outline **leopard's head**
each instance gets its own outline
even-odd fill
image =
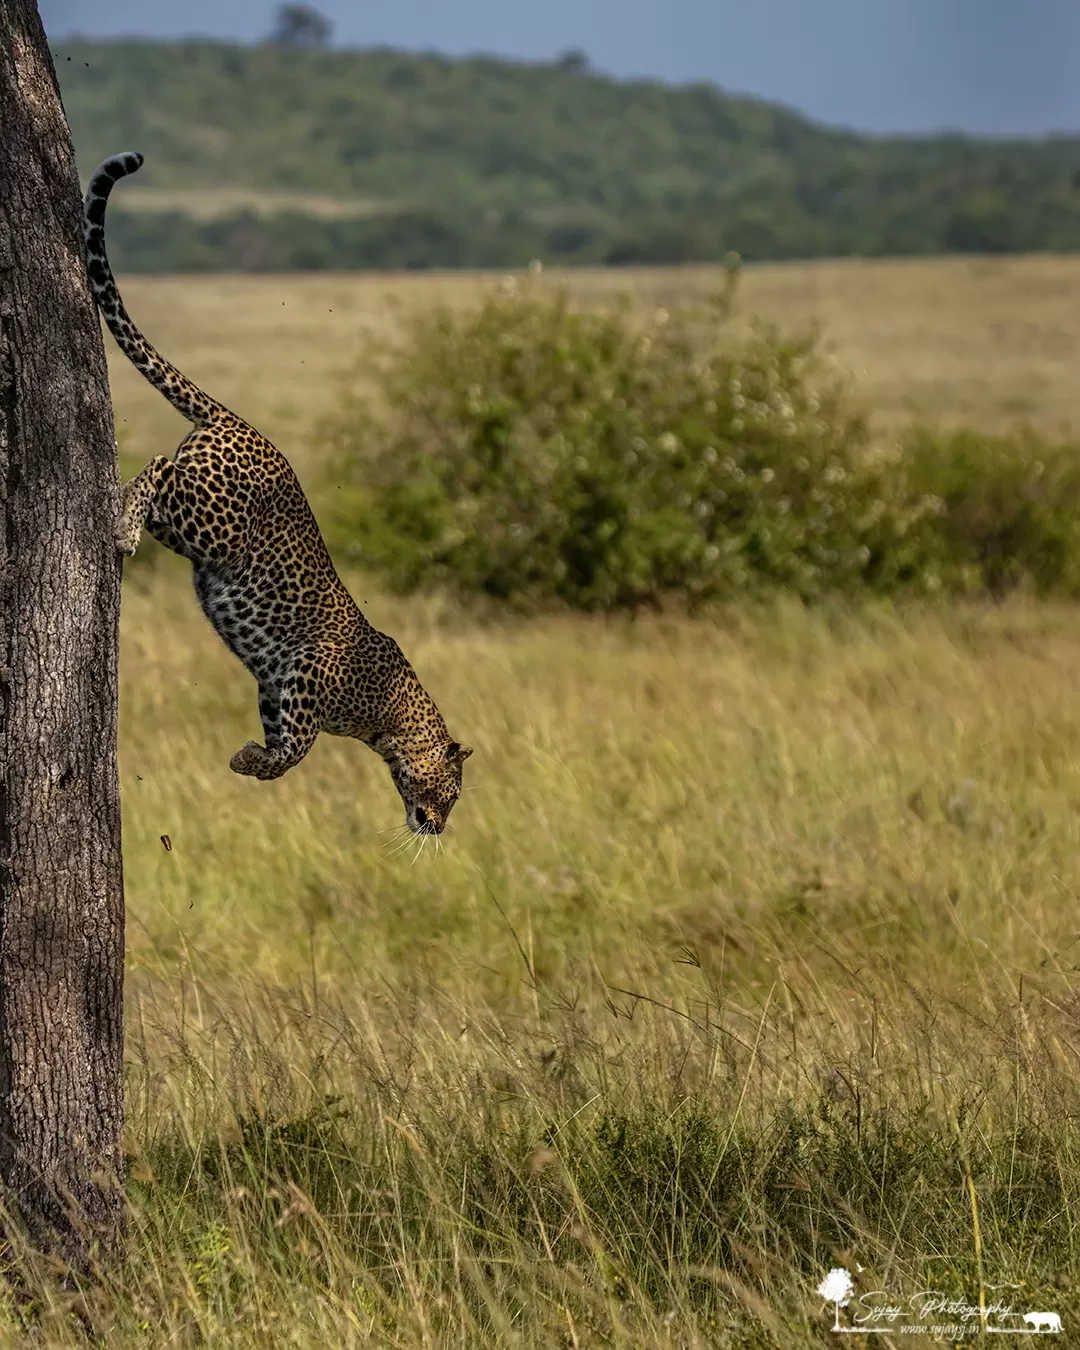
[[[378,746],[404,804],[408,829],[418,835],[441,834],[451,810],[462,791],[462,765],[473,752],[471,748],[456,741],[447,740],[421,746],[392,740]]]

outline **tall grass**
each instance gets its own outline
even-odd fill
[[[803,612],[793,605],[701,623],[566,621],[477,626],[451,611],[382,599],[351,578],[375,622],[395,631],[452,722],[478,746],[441,855],[387,857],[378,831],[396,824],[400,808],[380,762],[357,744],[326,739],[279,785],[253,785],[227,774],[227,759],[256,719],[253,689],[198,616],[179,568],[133,573],[125,595],[122,766],[129,907],[129,1115],[131,1260],[77,1309],[52,1296],[37,1332],[49,1344],[74,1343],[88,1322],[109,1345],[802,1346],[829,1343],[831,1319],[813,1288],[837,1260],[896,1297],[928,1287],[978,1302],[979,1286],[1008,1285],[1016,1308],[1049,1307],[1075,1318],[1075,929],[1080,739],[1073,706],[1080,645],[1066,608]],[[966,1178],[977,1192],[979,1261]]]

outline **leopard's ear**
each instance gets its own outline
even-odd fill
[[[444,752],[444,758],[447,763],[452,764],[459,764],[464,762],[473,752],[472,748],[455,741],[451,741],[447,746]]]

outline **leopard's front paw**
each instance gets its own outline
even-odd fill
[[[253,741],[248,741],[243,748],[233,755],[230,761],[230,767],[233,772],[243,775],[259,777],[267,776],[267,769],[271,758],[264,747]]]
[[[136,553],[140,538],[141,531],[133,533],[126,521],[122,520],[118,524],[114,535],[115,545],[118,553],[124,556],[132,556]]]

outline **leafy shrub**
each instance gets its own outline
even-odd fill
[[[606,310],[575,311],[564,292],[510,281],[466,313],[444,308],[408,323],[400,344],[373,357],[381,383],[379,400],[354,398],[332,431],[338,450],[332,542],[339,550],[380,568],[402,590],[436,583],[521,604],[565,603],[585,609],[630,608],[675,595],[690,603],[737,594],[753,585],[778,584],[807,597],[859,583],[881,541],[906,531],[923,509],[893,500],[882,484],[890,466],[866,455],[867,429],[840,379],[828,370],[813,337],[788,338],[767,330],[739,342],[717,341],[734,294],[734,271],[725,290],[706,306],[641,317],[624,302]]]
[[[897,468],[903,479],[901,490],[908,498],[935,501],[936,509],[921,518],[906,540],[906,559],[894,545],[891,557],[882,557],[876,583],[888,590],[917,579],[922,589],[938,589],[948,593],[988,593],[996,598],[1020,585],[1041,595],[1080,595],[1080,451],[1072,444],[1049,444],[1028,430],[1008,437],[958,431],[940,436],[921,429],[908,435]]]
[[[445,308],[411,319],[397,345],[368,353],[380,383],[377,397],[354,396],[330,430],[337,452],[329,531],[336,551],[378,569],[402,591],[437,585],[527,606],[561,603],[584,609],[634,608],[674,597],[689,605],[779,586],[809,600],[835,590],[1000,595],[1019,585],[1043,594],[1080,595],[1080,456],[1074,446],[1046,444],[1029,431],[1009,437],[913,430],[891,454],[871,449],[865,421],[813,336],[789,337],[765,328],[742,340],[724,334],[737,279],[731,270],[726,288],[706,305],[642,316],[624,300],[607,309],[575,311],[563,291],[511,280],[467,311]]]

